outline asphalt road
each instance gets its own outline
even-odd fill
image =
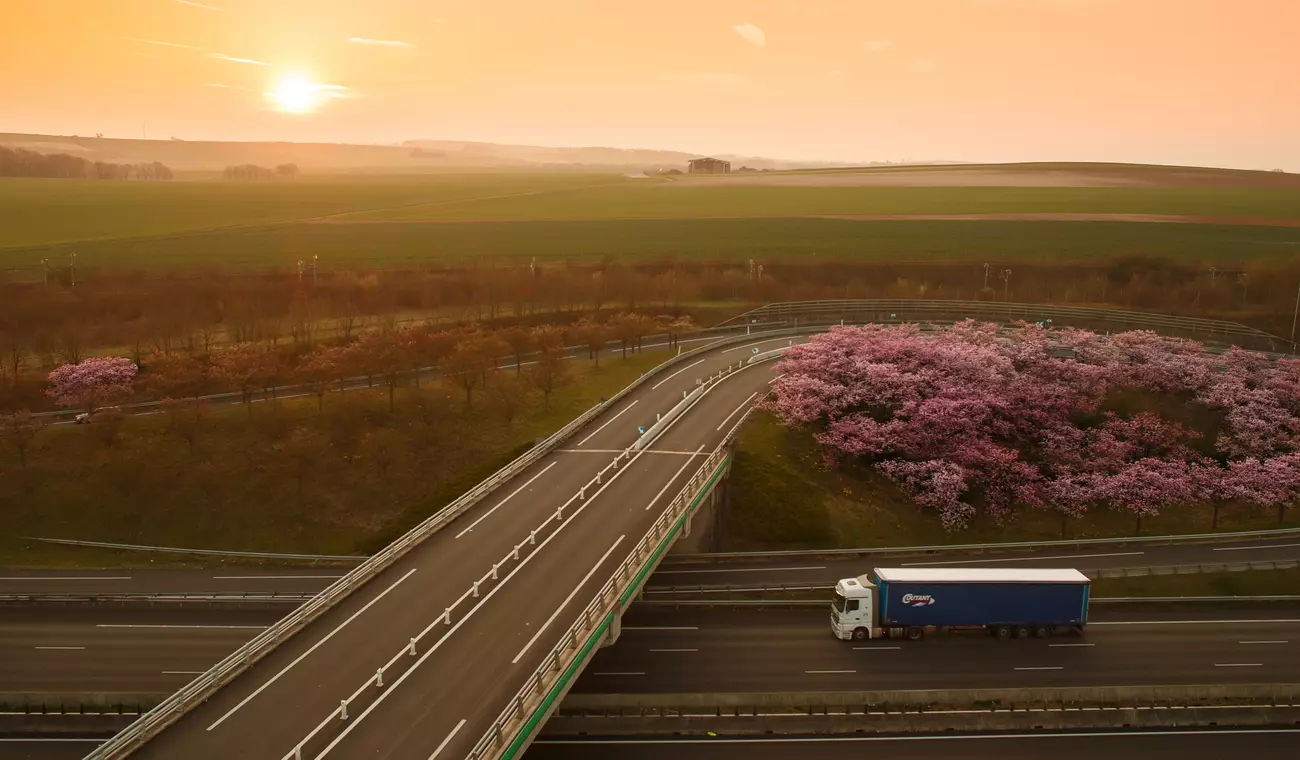
[[[1186,760],[1222,760],[1233,756],[1259,760],[1294,760],[1300,743],[1300,728],[1250,731],[1191,731],[1164,733],[1144,732],[1093,734],[1081,733],[985,736],[953,736],[893,738],[861,737],[819,737],[768,739],[731,739],[724,737],[695,740],[638,739],[557,741],[543,739],[533,743],[524,760],[602,760],[616,756],[622,760],[779,760],[888,758],[899,760],[961,760],[979,758],[1002,760],[1097,760],[1150,760],[1154,758]]]
[[[1093,546],[1074,549],[1049,548],[1030,551],[986,553],[946,553],[930,555],[885,555],[835,559],[776,557],[764,561],[747,558],[706,560],[668,558],[647,586],[647,591],[669,587],[726,585],[752,587],[781,584],[833,585],[838,579],[860,575],[878,567],[948,567],[953,566],[1002,567],[1072,567],[1083,571],[1111,568],[1230,563],[1253,561],[1300,559],[1300,535],[1259,540],[1151,546]]]
[[[633,608],[626,617],[621,639],[612,647],[599,651],[573,689],[574,693],[670,693],[856,690],[1294,682],[1300,679],[1300,605],[1234,605],[1222,608],[1123,605],[1122,609],[1093,607],[1085,634],[1002,642],[980,633],[951,634],[916,642],[889,640],[844,643],[830,633],[829,602],[826,608],[776,609]]]
[[[772,364],[747,367],[714,388],[645,452],[622,465],[616,477],[607,475],[601,490],[571,504],[560,523],[550,515],[636,437],[636,426],[648,426],[705,376],[750,355],[750,342],[710,352],[702,361],[644,387],[574,437],[569,449],[551,454],[385,571],[133,755],[140,758],[283,758],[311,734],[305,757],[429,758],[440,746],[446,757],[464,756],[689,477],[691,465],[716,446],[772,379]],[[470,585],[541,525],[537,544],[502,566],[498,581],[485,583],[478,598],[469,597]],[[378,668],[392,661],[382,689],[370,683]],[[339,702],[354,697],[347,722],[336,717]],[[775,348],[789,339],[754,341],[760,349]],[[455,606],[452,625],[442,623],[444,609]],[[412,637],[417,638],[417,656],[405,654]]]
[[[43,570],[13,570],[0,568],[0,594],[28,595],[51,594],[210,594],[273,593],[317,593],[346,573],[350,566],[315,567],[271,566],[223,566],[202,569]]]

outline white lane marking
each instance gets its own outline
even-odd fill
[[[901,650],[902,646],[865,646],[863,647],[853,647],[854,650],[863,651],[888,650]]]
[[[0,577],[0,581],[88,581],[111,580],[131,580],[131,576],[52,576],[48,577],[24,576],[17,576],[13,577]]]
[[[345,620],[319,641],[287,665],[209,726],[205,730],[212,731],[237,711],[322,645],[394,589],[417,570],[413,568],[360,609]]]
[[[88,743],[103,744],[106,740],[97,738],[51,738],[47,737],[41,738],[32,737],[30,738],[0,738],[0,743],[69,743],[73,742],[80,743]]]
[[[1256,546],[1228,547],[1214,548],[1213,551],[1242,551],[1259,550],[1300,547],[1300,543],[1292,543],[1288,544],[1264,545]]]
[[[529,487],[532,483],[543,475],[558,463],[553,461],[539,472],[500,501],[468,526],[455,535],[455,538],[459,538],[471,531],[479,524],[517,494]]]
[[[167,675],[200,675],[205,671],[161,671],[162,674]]]
[[[621,449],[558,449],[558,453],[610,454],[623,454],[625,450]],[[697,456],[698,452],[649,449],[643,449],[644,453],[651,454],[657,454],[687,456]]]
[[[701,359],[696,362],[684,367],[673,373],[656,384],[652,386],[651,390],[655,390],[662,385],[683,372],[704,362],[706,359]]]
[[[451,741],[464,725],[467,719],[462,718],[447,736],[438,746],[427,760],[435,760]]]
[[[591,675],[598,676],[644,676],[646,672],[596,672]]]
[[[778,374],[770,380],[769,380],[768,384],[771,385],[784,376],[788,373],[781,373]]]
[[[512,660],[512,664],[516,664],[562,611],[566,608],[578,591],[582,589],[592,576],[604,563],[626,537],[625,533],[619,537],[593,566],[556,609],[552,614],[538,629]]]
[[[302,579],[306,580],[309,579],[337,579],[343,577],[342,575],[267,575],[263,576],[251,575],[246,576],[213,576],[213,579],[220,580],[268,580],[291,579],[297,580]]]
[[[1054,671],[1063,670],[1063,666],[1036,666],[1034,667],[1017,667],[1013,669],[1016,671]]]
[[[1180,620],[1158,621],[1108,621],[1087,623],[1090,626],[1125,625],[1185,625],[1208,624],[1257,624],[1280,623],[1300,623],[1300,619],[1251,619],[1229,620],[1216,619],[1214,620]]]
[[[695,648],[652,648],[647,651],[661,653],[688,652],[698,652],[699,650]]]
[[[694,457],[685,462],[673,475],[647,504],[643,511],[649,511],[659,499],[689,465],[693,463]],[[702,452],[704,446],[701,446],[693,453],[697,455]]]
[[[1282,640],[1243,640],[1238,642],[1239,644],[1248,645],[1273,645],[1288,644],[1290,641]]]
[[[1262,667],[1262,663],[1216,663],[1213,667]]]
[[[1060,644],[1049,644],[1049,647],[1065,648],[1086,647],[1093,647],[1096,645],[1091,643],[1064,643]]]
[[[698,626],[624,626],[621,630],[626,631],[675,631],[698,630]]]
[[[749,395],[737,408],[730,413],[716,429],[716,431],[721,431],[732,418],[734,416],[747,406],[757,394],[756,392]]]
[[[942,561],[932,562],[900,563],[902,567],[940,565],[951,565],[956,564],[961,565],[983,563],[1019,562],[1072,559],[1131,556],[1139,556],[1145,553],[1144,552],[1134,552],[1110,553],[1079,555],[1065,555],[1041,557],[1025,557],[990,559]]]
[[[805,670],[805,674],[851,674],[856,673],[856,670]]]
[[[38,650],[85,650],[86,646],[35,646],[34,648]]]
[[[826,566],[804,566],[802,567],[743,568],[729,569],[691,570],[657,570],[655,575],[666,574],[694,574],[717,573],[744,572],[780,572],[826,570]]]
[[[118,629],[241,629],[262,630],[270,627],[263,625],[212,625],[190,624],[96,624],[95,628]]]
[[[469,620],[499,591],[552,541],[607,489],[620,477],[631,469],[631,465],[637,461],[642,452],[639,452],[612,476],[589,498],[583,501],[577,509],[520,562],[474,606],[446,632],[399,677],[389,686],[334,739],[316,756],[316,760],[324,757],[390,695]],[[308,735],[307,739],[314,737],[325,725],[335,720],[336,708]],[[440,625],[443,619],[440,615],[415,637],[419,641],[434,627]],[[565,507],[579,497],[575,494],[565,503]],[[290,751],[284,758],[290,758],[294,752]]]
[[[767,343],[776,342],[788,339],[783,337],[781,338],[775,338],[761,341],[746,345],[724,349],[718,353],[726,353],[734,351],[752,348],[759,345],[763,345]]]
[[[1063,733],[986,734],[903,735],[899,736],[838,736],[735,738],[714,737],[707,739],[642,739],[638,740],[616,739],[538,739],[532,744],[549,745],[636,745],[741,744],[881,742],[969,741],[974,740],[1004,741],[1009,740],[1034,740],[1080,738],[1155,738],[1173,736],[1283,734],[1300,733],[1300,728],[1230,730],[1217,729],[1197,730],[1085,732]]]
[[[609,425],[638,403],[640,399],[635,399],[594,431],[579,442],[578,446],[584,445],[593,437],[598,434]]]

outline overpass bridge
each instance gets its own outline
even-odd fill
[[[89,758],[352,758],[517,758],[602,644],[619,639],[623,613],[676,537],[689,529],[689,517],[729,470],[729,441],[752,405],[765,394],[774,366],[761,361],[798,339],[797,331],[846,319],[921,320],[927,301],[901,313],[896,302],[821,302],[756,310],[739,322],[747,332],[761,327],[769,333],[728,336],[673,359],[567,426],[345,576],[90,754]],[[1177,330],[1199,329],[1242,343],[1259,339],[1245,327],[1179,323]],[[1059,327],[1096,318],[1050,307],[1025,307]],[[983,304],[966,304],[970,317],[1023,320],[1025,315],[999,303],[1006,316],[994,317]],[[943,314],[929,313],[935,322],[961,317],[957,302],[945,303]],[[1170,327],[1153,314],[1151,328]]]

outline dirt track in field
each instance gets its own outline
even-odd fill
[[[1282,227],[1300,227],[1300,219],[1191,216],[1179,215],[1104,213],[988,213],[984,214],[847,214],[839,215],[821,214],[742,216],[640,217],[588,217],[508,218],[382,219],[362,219],[324,218],[305,221],[311,224],[343,225],[478,224],[502,224],[524,222],[642,221],[686,221],[698,219],[817,219],[859,221],[1032,221],[1158,223]]]

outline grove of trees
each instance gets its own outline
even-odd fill
[[[248,164],[227,166],[223,171],[223,178],[229,180],[266,180],[278,178],[291,178],[299,176],[299,169],[296,164],[288,163],[278,165],[273,168],[265,167],[253,164]]]
[[[1300,359],[1278,360],[1234,348],[1220,355],[1207,353],[1199,343],[1139,331],[1108,335],[1027,325],[1003,333],[996,325],[968,322],[924,332],[918,325],[840,327],[786,351],[768,408],[785,424],[812,428],[829,465],[850,463],[877,467],[924,508],[932,509],[949,529],[961,528],[979,512],[1003,522],[1025,507],[1055,510],[1066,520],[1102,506],[1122,510],[1138,519],[1188,504],[1211,503],[1216,526],[1220,507],[1234,501],[1276,507],[1281,521],[1285,507],[1300,498]]]
[[[101,161],[94,161],[66,154],[46,154],[24,149],[14,149],[0,146],[0,177],[28,177],[121,180],[173,180],[173,170],[158,162],[145,162],[134,164],[119,164]]]

